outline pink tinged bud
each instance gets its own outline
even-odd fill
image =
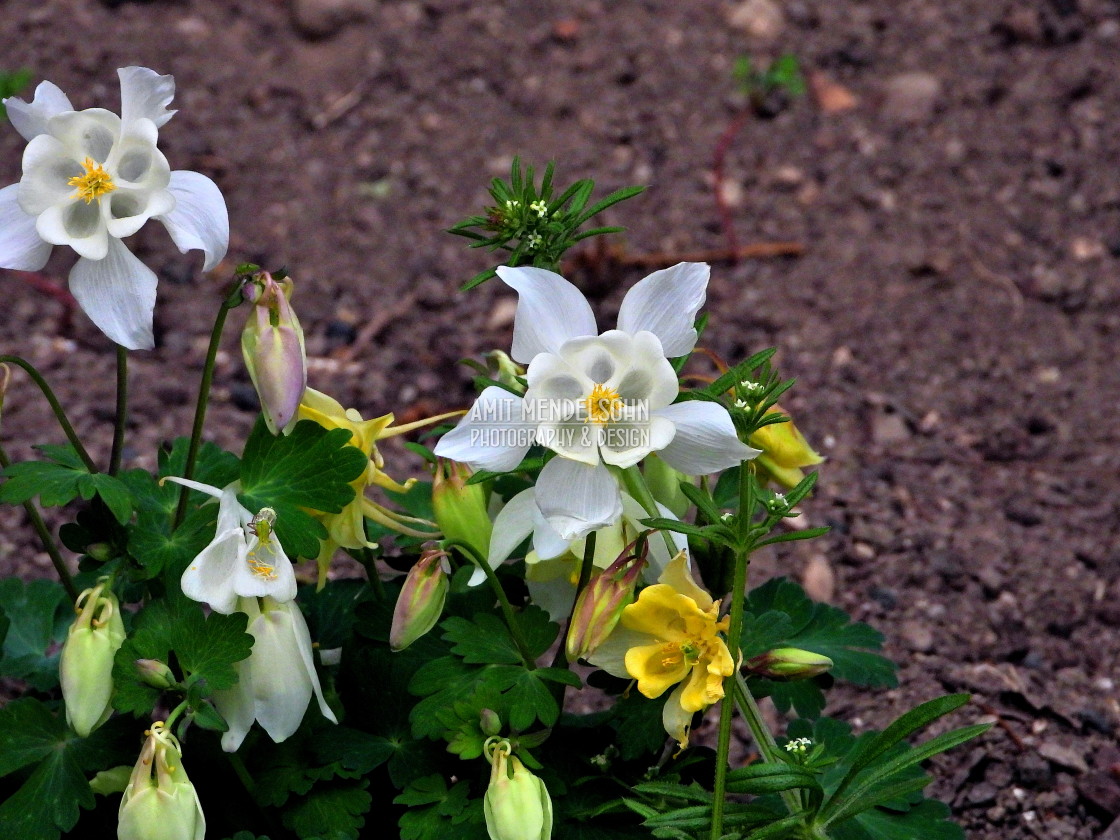
[[[432,487],[432,502],[436,523],[447,539],[468,545],[482,561],[487,557],[493,528],[488,512],[486,488],[481,484],[467,485],[472,473],[466,465],[453,461],[441,459],[437,466]]]
[[[509,744],[503,740],[493,752],[490,782],[484,797],[484,816],[490,840],[550,840],[553,818],[551,799],[543,782],[523,765],[518,758],[509,754]]]
[[[205,833],[205,820],[197,793],[184,768],[179,743],[165,728],[163,722],[156,722],[152,726],[123,794],[118,815],[117,840],[203,840]]]
[[[428,552],[409,571],[395,606],[390,633],[390,648],[395,651],[403,650],[432,629],[441,616],[449,588],[449,581],[443,565],[445,554],[441,552]]]
[[[601,573],[595,574],[577,598],[566,640],[566,651],[570,660],[588,657],[604,642],[614,629],[625,607],[634,602],[635,590],[646,560],[625,553]]]
[[[61,652],[59,671],[68,724],[82,737],[87,736],[111,716],[112,671],[115,654],[126,638],[117,599],[105,584],[101,584],[82,593],[75,604],[79,614],[71,626]]]
[[[499,716],[495,711],[488,708],[483,708],[480,713],[480,728],[483,733],[488,736],[496,736],[501,730],[501,722]]]
[[[747,671],[752,674],[774,680],[789,681],[808,679],[824,673],[832,668],[834,662],[827,656],[796,648],[779,648],[747,660],[745,664]]]
[[[296,422],[299,405],[306,388],[307,366],[303,331],[289,301],[291,281],[286,279],[283,286],[262,271],[247,284],[246,289],[256,290],[246,295],[254,304],[254,310],[242,333],[242,348],[246,366],[259,397],[265,422],[272,433],[287,432]]]
[[[137,659],[135,664],[139,678],[147,684],[155,688],[162,690],[169,688],[177,682],[170,668],[161,661],[152,659]]]

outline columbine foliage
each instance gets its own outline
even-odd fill
[[[592,305],[557,268],[571,245],[619,228],[586,226],[596,214],[642,191],[629,186],[594,202],[592,180],[555,189],[551,163],[540,180],[515,157],[509,179],[491,183],[492,206],[451,229],[506,259],[473,277],[467,289],[497,274],[519,297],[512,346],[477,366],[478,402],[453,430],[410,449],[431,465],[436,481],[391,479],[376,441],[429,426],[458,412],[400,425],[305,387],[304,341],[285,273],[239,266],[217,312],[193,433],[160,449],[157,470],[120,469],[127,423],[121,414],[107,470],[99,470],[33,366],[11,356],[47,394],[69,443],[40,445],[38,459],[13,464],[0,446],[0,502],[25,505],[62,582],[0,580],[0,673],[27,694],[0,709],[0,834],[27,840],[104,835],[121,802],[123,840],[163,831],[189,838],[348,840],[398,830],[403,840],[582,840],[812,837],[816,840],[960,840],[944,805],[924,798],[923,761],[986,730],[966,725],[911,746],[917,731],[965,706],[964,694],[931,700],[879,732],[858,733],[824,715],[827,689],[837,680],[872,689],[896,685],[879,632],[780,577],[750,591],[746,564],[753,553],[828,531],[790,527],[812,495],[820,459],[777,402],[793,384],[774,371],[772,348],[734,365],[692,353],[705,330],[709,266],[681,262],[630,286],[613,329],[600,333]],[[256,302],[242,346],[271,418],[258,420],[238,457],[201,438],[225,318],[246,299]],[[49,83],[8,110],[31,142],[73,121],[122,151],[130,142],[106,111],[76,112]],[[121,74],[127,119],[166,122],[173,80],[128,67]],[[208,183],[210,227],[188,236],[171,210],[163,218],[180,246],[202,248],[210,261],[226,248],[214,184],[199,176],[171,186],[187,210],[186,186]],[[84,212],[94,213],[135,161],[107,159],[75,177]],[[147,303],[135,311],[93,311],[124,344],[144,345],[151,312]],[[759,95],[799,85],[796,64],[782,58],[763,73],[744,68],[744,83]],[[80,558],[77,584],[37,508],[62,506],[74,513],[58,536]],[[731,721],[746,718],[759,758],[729,767]],[[79,657],[70,641],[60,688],[57,651],[72,625],[101,644],[103,656]],[[46,253],[23,218],[15,263],[27,269]],[[342,549],[365,568],[362,578],[328,574]],[[756,702],[770,696],[785,730],[771,735]],[[691,730],[719,704],[719,731]],[[498,424],[507,438],[484,446],[474,439]],[[549,400],[560,407],[545,418],[531,411]],[[155,126],[137,148],[154,150]],[[100,701],[79,706],[95,684]],[[247,807],[212,807],[234,797]],[[77,597],[85,624],[73,625]]]

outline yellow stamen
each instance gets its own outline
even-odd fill
[[[603,384],[596,384],[593,388],[591,393],[585,400],[588,421],[601,425],[605,424],[613,420],[618,419],[622,405],[619,395],[616,391]]]
[[[82,164],[85,174],[68,179],[68,185],[76,187],[78,191],[70,198],[82,198],[87,204],[116,189],[111,177],[102,166],[89,157],[86,157]]]

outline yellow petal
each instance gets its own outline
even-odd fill
[[[659,578],[659,583],[668,585],[678,592],[694,601],[700,610],[706,611],[711,607],[713,600],[710,595],[695,583],[689,567],[687,556],[683,550],[671,560]]]
[[[638,691],[648,698],[656,698],[671,686],[681,681],[689,671],[690,666],[679,646],[669,643],[658,642],[634,647],[627,651],[625,658],[626,671],[638,681]]]
[[[644,589],[636,602],[625,609],[621,619],[622,624],[628,628],[663,640],[681,642],[691,639],[691,630],[711,623],[711,619],[699,609],[694,601],[665,584],[657,584]]]

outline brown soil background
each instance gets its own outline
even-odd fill
[[[799,259],[713,263],[706,345],[731,360],[774,344],[781,373],[799,380],[786,406],[828,459],[807,520],[834,526],[829,536],[757,563],[757,575],[791,574],[888,634],[889,654],[903,665],[898,691],[833,691],[828,712],[861,725],[880,725],[912,704],[950,690],[975,693],[969,717],[1001,721],[982,741],[935,762],[936,788],[974,839],[1119,837],[1120,522],[1118,441],[1120,256],[1120,5],[1114,0],[866,0],[862,2],[655,0],[490,3],[455,0],[98,3],[75,0],[7,0],[0,9],[0,64],[56,82],[78,107],[117,107],[116,67],[136,63],[176,75],[179,113],[160,133],[171,167],[200,170],[217,180],[229,203],[233,239],[227,269],[201,278],[198,255],[179,256],[159,225],[149,225],[130,244],[161,275],[155,352],[133,354],[129,465],[152,466],[157,442],[187,432],[211,320],[234,262],[290,267],[312,358],[311,384],[370,415],[391,411],[410,417],[467,404],[470,378],[456,360],[510,343],[511,294],[497,282],[467,296],[455,289],[488,262],[442,229],[483,206],[487,179],[507,173],[511,157],[557,162],[561,182],[592,176],[603,190],[648,183],[647,194],[608,213],[606,222],[626,225],[630,255],[724,247],[712,186],[713,149],[745,104],[730,73],[736,56],[798,55],[815,92],[744,126],[728,150],[725,191],[739,242],[797,240],[807,248]],[[3,272],[0,349],[26,356],[45,372],[98,457],[107,457],[113,398],[112,348],[80,312],[73,317],[14,272]],[[253,396],[236,347],[242,313],[234,313],[218,369],[207,434],[235,449],[253,420]],[[17,460],[30,456],[30,443],[62,439],[35,390],[17,373],[3,415],[4,444]],[[27,575],[49,574],[18,511],[0,511],[0,570]],[[610,323],[624,289],[646,272],[617,266],[603,278],[573,277],[596,293],[601,324]],[[23,142],[11,128],[0,131],[0,185],[18,180]],[[58,249],[45,273],[63,283],[73,256]],[[390,450],[398,472],[415,468]]]

